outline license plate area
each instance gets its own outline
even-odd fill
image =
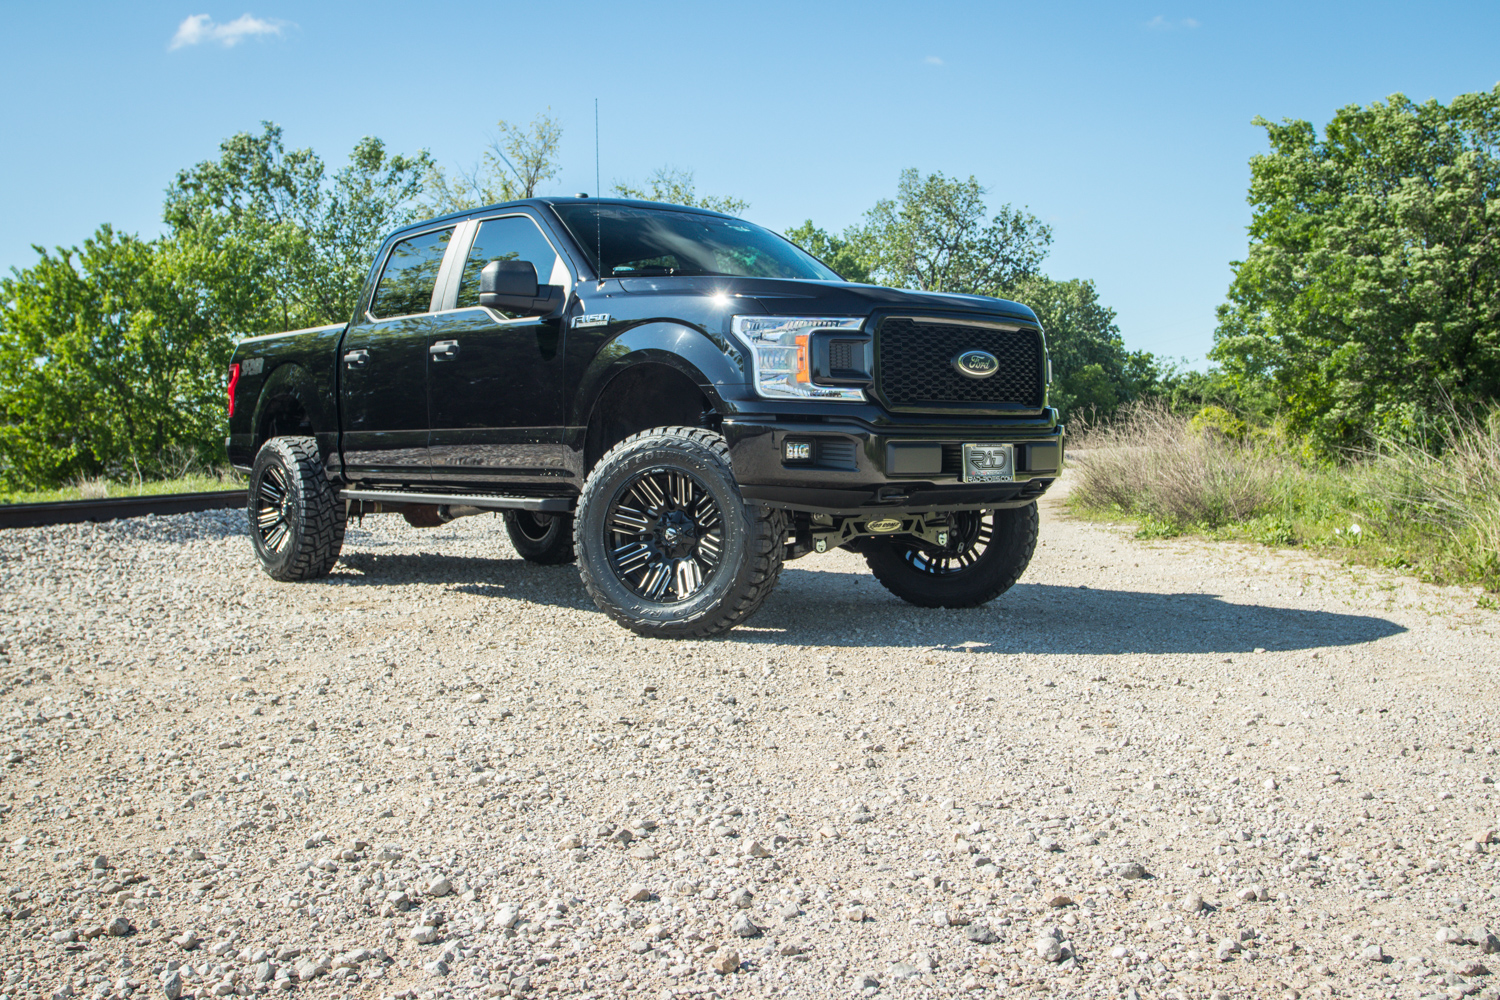
[[[962,447],[962,481],[966,483],[998,483],[1014,481],[1015,467],[1014,445],[1010,444],[988,444],[966,443]]]

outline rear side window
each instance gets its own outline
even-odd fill
[[[426,313],[430,311],[433,292],[441,263],[453,230],[449,229],[424,234],[399,242],[392,248],[373,299],[370,310],[375,317],[384,318]]]
[[[485,265],[494,260],[522,260],[531,262],[535,267],[539,284],[550,284],[558,256],[532,219],[522,216],[512,216],[482,222],[464,268],[456,304],[458,308],[475,307],[479,305],[480,275]]]

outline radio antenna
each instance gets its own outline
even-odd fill
[[[595,103],[596,160],[596,203],[595,207],[596,217],[596,270],[598,274],[598,280],[602,282],[604,278],[603,269],[602,246],[602,207],[597,200],[601,196],[600,167],[599,112],[599,102],[596,96]]]

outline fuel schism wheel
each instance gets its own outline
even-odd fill
[[[952,513],[948,544],[940,547],[909,536],[868,540],[863,549],[866,561],[878,581],[895,595],[912,604],[927,607],[970,608],[989,602],[1013,586],[1028,566],[1036,545],[1039,517],[1034,503],[1019,508],[981,511],[963,511]]]
[[[345,519],[333,485],[328,481],[313,437],[279,437],[268,440],[259,450],[251,472],[247,493],[247,514],[253,547],[263,568],[273,578],[285,581],[306,580],[326,575],[337,561],[345,532]]]
[[[703,428],[665,427],[638,433],[617,444],[595,466],[585,483],[574,519],[574,542],[583,582],[599,608],[626,627],[643,635],[665,637],[703,637],[724,631],[753,615],[774,587],[782,565],[784,523],[779,513],[744,503],[733,477],[726,443],[719,434]]]

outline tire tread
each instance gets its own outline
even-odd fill
[[[346,520],[338,502],[336,491],[327,478],[314,437],[275,437],[262,445],[262,452],[270,448],[294,479],[292,492],[297,503],[301,530],[292,533],[293,552],[286,562],[276,567],[266,566],[267,571],[273,578],[288,582],[308,580],[326,576],[337,562],[345,535]],[[255,532],[253,498],[248,501],[251,530]]]
[[[634,615],[610,602],[594,578],[587,559],[578,559],[580,574],[586,590],[598,606],[618,622],[636,633],[653,637],[702,638],[722,633],[747,620],[762,606],[775,587],[783,566],[785,521],[780,511],[746,506],[750,514],[752,536],[748,539],[750,564],[747,584],[742,591],[698,618],[665,627],[653,620]],[[684,426],[665,426],[638,432],[615,444],[599,461],[597,468],[637,451],[675,451],[690,455],[693,448],[709,452],[729,483],[734,483],[728,445],[723,436],[710,429]],[[574,550],[584,551],[584,518],[574,518]],[[591,477],[584,485],[578,508],[583,509],[597,481]]]

